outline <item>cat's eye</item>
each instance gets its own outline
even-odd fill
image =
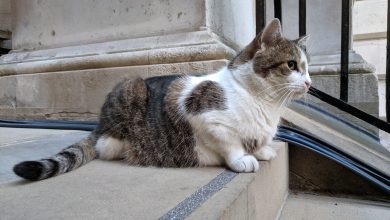
[[[292,70],[297,70],[297,65],[296,61],[288,61],[287,64],[289,69]]]

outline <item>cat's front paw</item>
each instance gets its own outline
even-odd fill
[[[238,172],[256,172],[259,168],[259,163],[254,156],[250,155],[244,155],[244,156],[230,163],[228,163],[228,165],[233,171]]]
[[[261,148],[260,147],[259,151],[258,151],[254,153],[255,157],[259,160],[267,160],[265,161],[273,160],[277,155],[276,151],[272,147],[266,146]]]

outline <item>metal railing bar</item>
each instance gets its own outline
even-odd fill
[[[266,0],[256,0],[255,5],[256,3],[256,34],[260,33],[262,31],[266,24]]]
[[[274,17],[279,19],[282,24],[282,5],[281,0],[274,0]]]
[[[306,0],[299,0],[299,35],[300,37],[306,35]]]
[[[348,73],[349,51],[349,37],[350,33],[349,32],[350,14],[349,12],[350,0],[342,0],[342,10],[341,17],[342,15],[341,24],[341,58],[340,63],[341,67],[340,78],[340,99],[346,102],[348,102]]]
[[[387,122],[390,122],[390,19],[390,4],[388,1],[387,3],[388,7],[387,12],[387,44],[386,48],[387,52],[386,59],[386,79],[385,83],[386,91],[386,114]]]

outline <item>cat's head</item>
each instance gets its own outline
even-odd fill
[[[292,98],[300,98],[303,94],[307,92],[311,84],[311,80],[308,71],[308,56],[306,52],[306,43],[307,37],[302,37],[295,40],[288,40],[282,36],[280,23],[278,19],[273,19],[255,38],[248,46],[229,63],[228,68],[239,74],[239,76],[252,91],[259,93],[264,93],[276,99],[280,98],[280,100]]]

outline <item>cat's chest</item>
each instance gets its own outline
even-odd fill
[[[261,146],[265,145],[272,139],[275,134],[277,129],[277,125],[264,123],[257,123],[254,121],[250,121],[252,122],[244,123],[240,123],[241,125],[239,130],[238,128],[238,133],[239,137],[243,140],[256,140],[257,144]]]
[[[280,115],[276,112],[268,111],[264,109],[261,109],[261,106],[253,106],[247,105],[246,107],[242,106],[236,110],[237,121],[236,119],[238,133],[241,139],[246,140],[257,140],[257,145],[263,145],[275,135],[280,118]]]

